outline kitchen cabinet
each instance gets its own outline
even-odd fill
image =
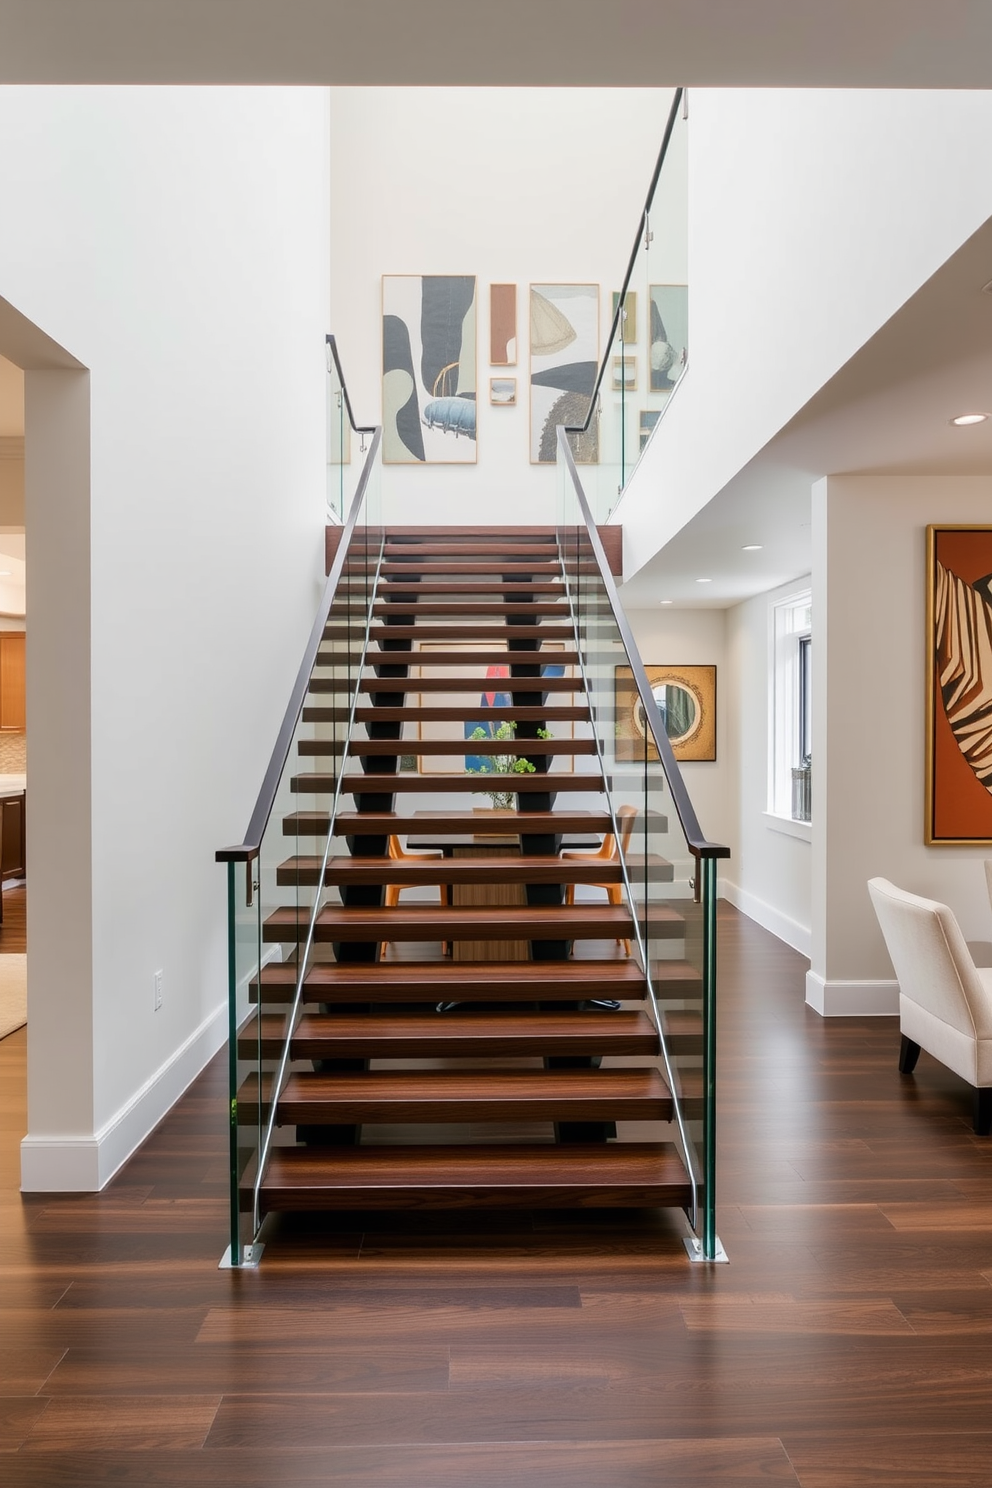
[[[11,879],[23,879],[26,875],[25,828],[26,822],[26,793],[22,791],[9,794],[0,792],[0,809],[2,813],[2,828],[0,832],[0,878],[5,881]]]
[[[24,732],[26,725],[25,688],[25,632],[0,632],[0,730]]]

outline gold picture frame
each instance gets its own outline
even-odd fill
[[[676,760],[682,762],[712,762],[716,760],[716,665],[703,664],[678,666],[645,666],[647,679],[669,733],[669,737]],[[659,755],[653,739],[647,732],[641,699],[630,668],[622,666],[615,669],[615,715],[616,725],[615,756],[618,761],[641,760],[658,761]]]

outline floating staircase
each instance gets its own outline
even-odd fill
[[[688,1206],[691,1184],[670,1132],[674,1101],[663,1077],[644,970],[621,946],[637,938],[630,906],[582,896],[581,886],[621,883],[620,863],[561,858],[570,837],[594,849],[613,826],[589,715],[557,544],[550,528],[513,533],[406,527],[387,529],[356,700],[334,668],[356,635],[331,612],[301,718],[316,729],[298,740],[282,829],[287,851],[273,871],[282,899],[261,918],[262,963],[249,982],[254,1014],[238,1033],[237,1052],[252,1068],[238,1090],[237,1117],[247,1128],[264,1126],[277,1088],[273,1141],[258,1184],[258,1211],[528,1206],[533,1207]],[[698,999],[700,971],[682,950],[686,924],[675,898],[638,912],[654,946],[665,947],[651,974],[670,999]],[[533,773],[479,776],[465,771],[465,757],[509,754],[530,760]],[[666,1035],[682,1053],[701,1049],[700,1018],[677,1010],[667,1013]],[[479,719],[516,724],[514,743],[465,737]],[[392,835],[429,848],[446,856],[392,859],[387,854]],[[281,1081],[277,1071],[302,960],[307,969]],[[486,790],[512,792],[517,809],[504,813],[483,810]],[[658,857],[648,864],[654,882],[671,879],[672,866]],[[344,723],[354,725],[342,779],[338,775]],[[411,891],[393,908],[382,907],[387,884]],[[510,695],[507,702],[484,708],[479,697],[488,690]],[[481,681],[480,668],[506,668],[506,675]],[[565,886],[579,886],[578,904],[565,905]],[[644,1141],[643,1122],[656,1123],[657,1135]],[[333,851],[323,851],[333,815]]]

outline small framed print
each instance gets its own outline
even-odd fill
[[[992,526],[929,525],[927,531],[926,622],[927,658],[925,813],[925,845],[992,845],[992,566]]]
[[[641,410],[639,418],[639,451],[643,451],[661,415],[661,410]]]
[[[637,361],[635,355],[617,355],[613,357],[612,370],[612,390],[630,392],[637,390]]]
[[[677,761],[716,761],[716,665],[688,665],[684,666],[645,666],[645,673]],[[659,759],[658,752],[648,728],[640,695],[629,667],[615,668],[615,708],[616,730],[615,755],[617,760]]]
[[[494,405],[508,406],[515,405],[517,400],[517,379],[513,377],[491,377],[490,382],[490,403]]]
[[[624,297],[622,318],[618,328],[619,338],[626,345],[634,345],[637,341],[637,292],[630,289]],[[612,292],[611,315],[615,319],[620,296],[619,292]]]

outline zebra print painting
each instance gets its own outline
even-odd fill
[[[925,843],[992,844],[992,527],[930,526],[927,530],[928,578],[928,703]]]

